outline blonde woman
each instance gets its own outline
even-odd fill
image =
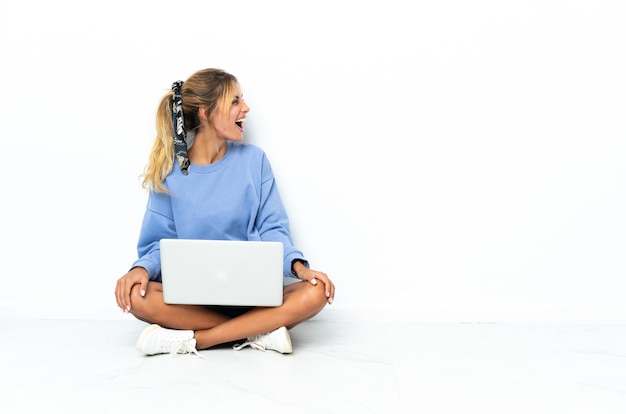
[[[256,146],[243,142],[244,123],[250,109],[243,99],[241,88],[236,77],[220,69],[204,69],[195,73],[185,81],[176,81],[162,99],[157,111],[157,134],[143,177],[143,185],[150,193],[138,241],[138,257],[126,274],[118,279],[115,291],[117,304],[122,310],[149,324],[138,338],[137,349],[147,355],[166,353],[186,353],[241,341],[236,350],[249,346],[256,349],[292,353],[292,344],[287,330],[317,314],[334,299],[335,286],[325,273],[311,269],[302,252],[294,246],[290,232],[288,217],[280,198],[270,164],[264,152]],[[159,241],[164,238],[280,241],[284,247],[284,272],[283,304],[277,307],[237,308],[166,304],[163,299],[160,271]]]

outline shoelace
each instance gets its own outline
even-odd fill
[[[256,350],[265,351],[266,349],[264,345],[259,341],[262,335],[258,335],[260,336],[255,336],[250,338],[245,342],[241,344],[235,344],[233,347],[234,350],[238,351],[242,349],[247,346],[249,346]]]
[[[183,354],[194,355],[200,358],[207,359],[199,353],[194,346],[190,344],[191,339],[187,339],[179,342],[173,346],[169,356],[173,357],[179,353]]]

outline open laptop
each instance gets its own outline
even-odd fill
[[[239,241],[176,239],[160,239],[161,273],[164,301],[169,304],[217,305],[230,306],[280,306],[283,301],[283,245],[279,242],[257,241]]]

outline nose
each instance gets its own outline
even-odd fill
[[[245,113],[248,113],[250,110],[250,108],[244,100],[243,105],[242,111]]]

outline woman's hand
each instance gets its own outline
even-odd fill
[[[146,269],[139,267],[135,267],[117,281],[115,293],[117,303],[123,312],[128,313],[131,309],[131,302],[130,297],[131,291],[134,285],[139,284],[140,286],[140,292],[141,296],[144,296],[148,285],[149,278]]]
[[[324,284],[325,290],[325,294],[327,298],[329,304],[332,304],[335,294],[335,288],[334,284],[330,279],[326,273],[307,268],[307,267],[297,261],[294,265],[294,271],[299,279],[310,282],[312,284],[316,286],[319,280]]]

